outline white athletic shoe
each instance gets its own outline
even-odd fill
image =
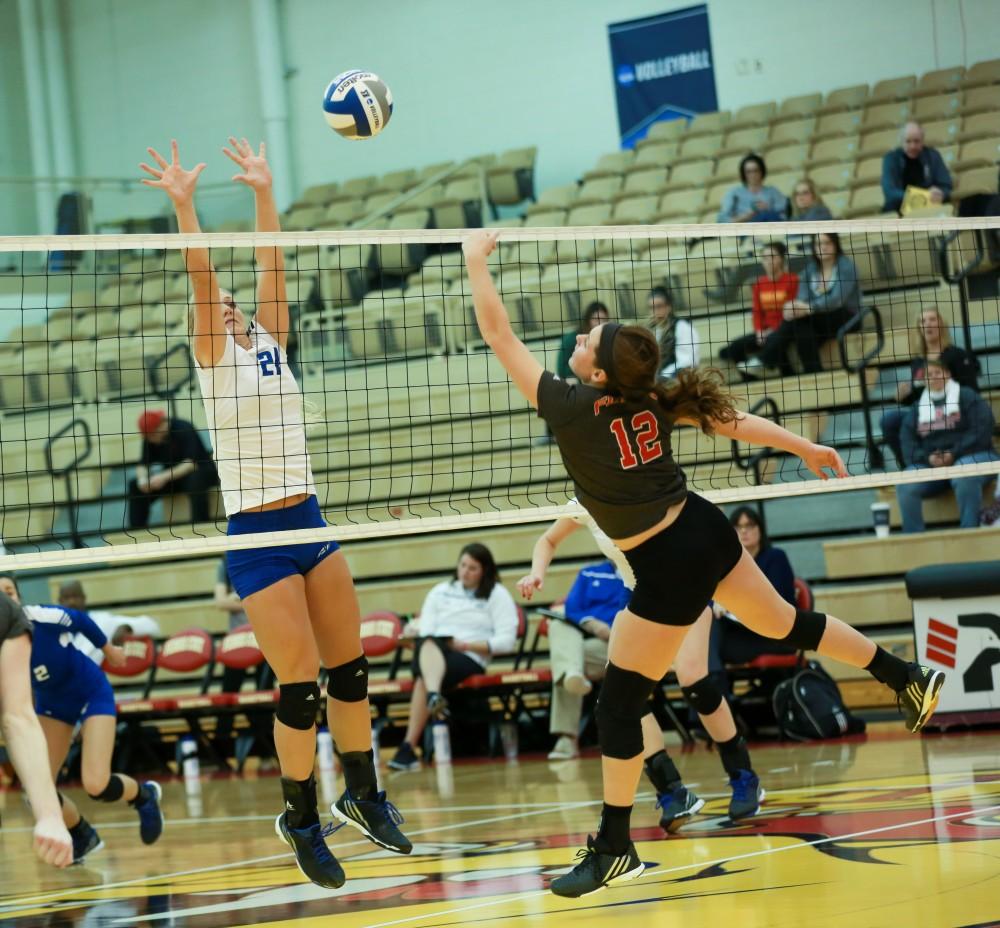
[[[577,740],[567,735],[561,735],[558,739],[553,749],[548,755],[548,760],[567,760],[579,757],[579,750]]]

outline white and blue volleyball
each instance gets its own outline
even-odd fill
[[[326,121],[340,135],[351,140],[371,139],[382,131],[390,119],[393,109],[391,92],[385,83],[374,73],[360,70],[352,70],[340,74],[331,81],[324,94],[323,107]]]

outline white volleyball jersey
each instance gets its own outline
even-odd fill
[[[306,446],[301,393],[287,364],[284,352],[272,335],[258,325],[250,325],[250,350],[239,347],[231,335],[227,337],[223,356],[213,368],[203,369],[195,362],[204,403],[215,463],[219,474],[226,513],[230,516],[242,511],[301,493],[315,494],[316,490]]]
[[[569,500],[569,505],[573,507],[573,511],[567,515],[578,523],[584,526],[590,531],[603,554],[614,563],[626,587],[630,590],[635,590],[635,578],[634,573],[624,554],[613,542],[607,534],[602,531],[587,510],[574,497]]]

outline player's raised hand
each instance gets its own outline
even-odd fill
[[[154,179],[142,178],[142,184],[163,189],[174,203],[189,202],[193,197],[198,177],[207,165],[201,162],[189,170],[184,169],[179,162],[178,146],[176,140],[171,140],[171,158],[170,163],[157,151],[150,146],[147,151],[158,167],[155,168],[144,162],[138,166]]]
[[[232,178],[233,182],[243,183],[256,191],[270,188],[272,183],[272,175],[266,157],[266,147],[264,142],[260,143],[258,152],[254,153],[253,149],[246,138],[238,140],[230,135],[229,142],[231,147],[223,147],[222,152],[242,169],[242,173],[235,174]]]
[[[467,236],[463,243],[463,251],[466,259],[485,258],[491,254],[496,246],[498,234],[497,230],[478,229]]]
[[[828,479],[827,469],[831,470],[836,477],[840,478],[849,476],[847,469],[839,453],[833,448],[817,444],[812,444],[807,452],[802,455],[802,459],[811,472],[824,480]]]
[[[543,578],[531,572],[518,580],[516,586],[522,598],[530,601],[535,591],[543,589]]]
[[[104,647],[103,652],[108,663],[112,667],[123,667],[126,663],[126,654],[122,647],[109,643]]]

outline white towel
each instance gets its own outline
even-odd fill
[[[953,380],[948,380],[946,384],[945,397],[943,403],[937,404],[931,399],[929,387],[924,389],[918,401],[917,427],[919,434],[926,434],[931,431],[950,430],[956,428],[961,419],[960,398],[961,385]]]

